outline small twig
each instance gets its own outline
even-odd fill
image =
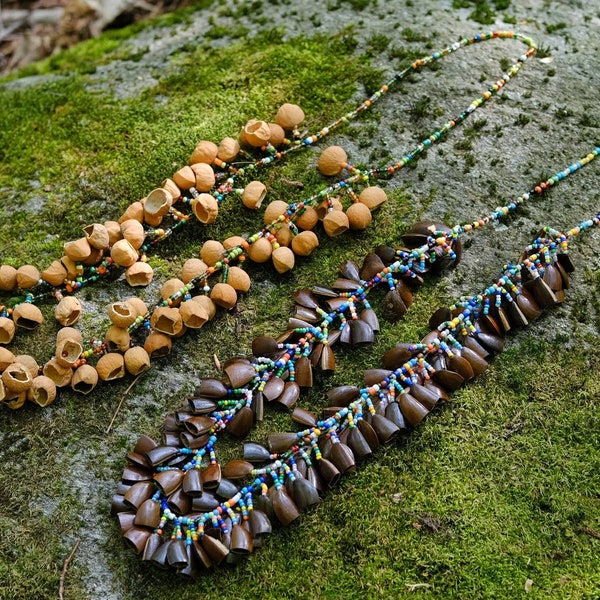
[[[299,189],[304,189],[304,183],[300,181],[289,180],[285,178],[280,178],[280,181],[285,184],[289,186],[295,187]]]
[[[77,550],[80,543],[81,539],[77,539],[71,552],[67,558],[65,559],[59,582],[59,599],[63,600],[64,596],[64,587],[66,575],[69,564],[73,558]]]
[[[426,583],[418,583],[412,584],[406,583],[405,585],[408,589],[411,593],[412,592],[420,588],[427,588],[431,587],[431,585]]]
[[[600,539],[600,533],[590,528],[585,526],[580,526],[579,531],[588,535],[596,539]]]
[[[125,391],[119,402],[119,403],[115,411],[108,427],[105,433],[108,435],[111,430],[115,420],[122,406],[127,395],[137,382],[144,373],[140,373],[129,386]]]

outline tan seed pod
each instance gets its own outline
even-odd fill
[[[284,246],[281,246],[273,251],[272,256],[272,261],[274,266],[278,273],[282,274],[294,268],[295,259],[293,251],[291,249]]]
[[[167,355],[171,352],[172,342],[170,337],[162,333],[153,330],[147,337],[144,344],[144,348],[152,359],[162,357]]]
[[[56,358],[53,358],[46,362],[43,368],[43,374],[53,380],[57,387],[63,387],[69,384],[73,376],[73,372],[71,368],[62,365],[57,362]]]
[[[119,266],[127,268],[132,266],[138,260],[139,256],[138,252],[127,239],[120,239],[111,247],[111,256],[114,262]]]
[[[204,273],[205,273],[208,268],[208,266],[205,262],[200,259],[196,258],[190,258],[183,264],[182,271],[182,282],[186,284],[195,279]]]
[[[261,237],[249,246],[247,253],[249,258],[255,262],[259,263],[263,263],[269,260],[273,251],[272,245],[270,241],[263,237]]]
[[[60,260],[61,264],[64,266],[67,271],[67,280],[72,281],[80,274],[77,265],[78,264],[67,256],[63,256]]]
[[[74,364],[80,357],[83,350],[82,344],[78,339],[70,338],[62,338],[59,342],[57,339],[55,355],[56,362],[63,367],[72,367]]]
[[[204,224],[208,224],[212,223],[217,219],[219,208],[217,200],[211,195],[206,193],[202,193],[197,197],[192,200],[191,204],[192,210],[199,221]]]
[[[267,193],[266,185],[259,181],[251,181],[244,189],[241,196],[243,205],[248,208],[254,210],[259,209]]]
[[[211,319],[215,316],[216,312],[216,306],[209,296],[205,295],[196,295],[198,296],[193,296],[191,300],[200,304],[204,308],[207,313],[209,319]],[[237,267],[232,267],[230,270],[234,268],[239,268]]]
[[[218,282],[211,290],[210,297],[215,303],[223,308],[228,309],[232,308],[237,303],[237,294],[235,289],[230,284]]]
[[[14,337],[15,333],[15,324],[13,320],[7,317],[0,317],[0,344],[7,344],[11,342]]]
[[[284,223],[280,228],[278,228],[275,234],[278,243],[282,246],[289,246],[294,236],[291,231],[289,225]]]
[[[66,339],[70,339],[76,341],[80,344],[83,344],[83,337],[80,331],[75,328],[71,327],[63,327],[57,332],[56,339],[57,346],[62,340]]]
[[[324,229],[328,236],[335,237],[344,233],[349,227],[349,220],[346,214],[342,211],[335,211],[335,210],[328,213],[323,220]]]
[[[125,274],[126,279],[129,285],[133,287],[141,287],[149,285],[153,278],[153,269],[147,262],[139,261],[136,262],[126,269]]]
[[[13,410],[17,410],[23,407],[26,401],[27,397],[27,392],[17,392],[6,390],[4,396],[3,403],[11,409]]]
[[[89,257],[91,253],[91,247],[88,242],[86,237],[64,243],[64,252],[71,260],[77,263],[82,261]]]
[[[32,386],[33,378],[28,369],[23,365],[17,362],[14,362],[5,369],[2,374],[2,380],[6,390],[19,393],[27,390]]]
[[[134,376],[136,376],[146,371],[150,368],[150,357],[147,351],[142,346],[133,346],[126,351],[124,355],[124,361],[127,372]]]
[[[134,219],[130,219],[121,223],[121,231],[123,238],[129,242],[134,249],[138,250],[143,245],[145,238],[145,231],[142,223]]]
[[[368,227],[372,221],[372,216],[371,212],[367,206],[361,202],[357,202],[352,204],[347,210],[346,212],[351,230],[362,230]]]
[[[118,327],[125,328],[129,327],[134,322],[138,315],[135,307],[130,303],[126,301],[118,301],[110,304],[107,308],[108,317],[112,323]]]
[[[113,352],[115,351],[124,352],[129,349],[131,342],[129,331],[126,329],[113,325],[106,331],[105,338],[109,351]]]
[[[163,220],[163,216],[157,216],[149,215],[148,213],[144,213],[144,223],[152,227],[159,227]]]
[[[217,156],[218,146],[211,141],[203,140],[198,143],[189,160],[190,165],[201,163],[212,164],[214,160]]]
[[[227,282],[237,291],[242,292],[246,292],[250,289],[251,281],[249,276],[246,271],[241,268],[237,266],[233,266],[229,268]]]
[[[181,196],[181,191],[174,181],[168,178],[161,183],[161,187],[165,189],[170,195],[173,203],[177,202]]]
[[[105,221],[104,225],[107,231],[109,238],[109,245],[112,246],[116,242],[122,238],[120,223],[116,221]]]
[[[225,162],[230,162],[234,160],[238,155],[240,151],[240,146],[237,140],[230,137],[227,137],[220,141],[217,152],[217,157],[221,160]]]
[[[73,296],[64,296],[55,307],[55,318],[62,326],[70,326],[78,321],[82,313],[82,306],[79,300]]]
[[[136,201],[129,205],[129,206],[121,216],[118,221],[119,224],[121,224],[128,220],[132,219],[142,223],[144,218],[144,207],[142,201]]]
[[[54,402],[57,392],[56,385],[52,379],[43,375],[40,375],[33,379],[32,386],[27,391],[27,399],[41,407],[45,407]]]
[[[40,370],[36,360],[33,356],[29,355],[17,355],[14,362],[19,364],[23,366],[29,373],[32,379],[38,376]]]
[[[167,300],[182,289],[186,285],[183,281],[177,278],[171,278],[165,282],[161,288],[160,293],[162,299]],[[180,297],[177,303],[181,301]]]
[[[9,265],[0,265],[0,291],[11,291],[17,288],[17,269]]]
[[[245,124],[243,131],[243,137],[245,142],[251,146],[256,147],[261,147],[267,144],[271,136],[270,128],[266,122],[252,119]]]
[[[264,222],[266,226],[277,220],[280,216],[285,214],[290,206],[286,202],[278,200],[276,200],[269,203],[265,210],[264,217]]]
[[[296,226],[304,230],[312,230],[318,222],[319,218],[316,209],[308,205],[300,216],[296,218],[295,222]]]
[[[93,266],[99,264],[104,254],[104,250],[93,248],[91,248],[91,252],[89,256],[85,259],[80,262],[86,266]]]
[[[44,321],[43,316],[39,308],[33,304],[28,303],[17,304],[13,309],[13,313],[12,317],[16,326],[26,329],[34,329]]]
[[[90,393],[97,385],[99,378],[97,370],[92,366],[88,364],[83,364],[76,369],[71,380],[71,388],[76,392],[86,395]]]
[[[363,190],[359,195],[360,202],[364,204],[372,211],[376,209],[380,206],[387,201],[387,196],[383,189],[377,186],[369,186]]]
[[[186,327],[196,329],[202,327],[209,319],[206,309],[200,304],[191,300],[182,303],[180,307],[180,312],[183,322]]]
[[[196,181],[196,177],[194,172],[190,166],[185,166],[174,173],[173,178],[172,178],[176,186],[182,190],[187,190],[195,186]]]
[[[318,239],[315,233],[311,231],[303,231],[293,238],[291,246],[294,253],[300,256],[309,256],[314,249],[318,247],[319,243]]]
[[[338,198],[331,198],[331,207],[329,201],[325,200],[318,205],[315,210],[316,210],[319,219],[323,220],[326,215],[330,212],[330,208],[335,211],[343,211],[343,206],[341,202]]]
[[[269,139],[269,143],[276,148],[282,145],[285,139],[285,132],[283,128],[279,124],[275,123],[268,123],[271,134]]]
[[[330,146],[323,151],[319,157],[317,166],[319,171],[326,176],[334,176],[339,174],[347,164],[347,155],[344,149],[339,146]]]
[[[276,117],[276,121],[284,130],[291,130],[296,128],[305,118],[304,111],[298,105],[289,103],[284,103],[278,110]]]
[[[147,304],[140,298],[135,296],[126,299],[125,301],[131,306],[132,306],[139,317],[145,317],[148,311]]]
[[[161,187],[153,190],[148,194],[144,203],[144,209],[145,219],[149,216],[154,217],[160,217],[164,216],[168,213],[173,201],[172,196],[167,190]]]
[[[67,277],[67,270],[61,262],[55,259],[44,271],[41,272],[41,278],[48,283],[53,286],[57,287],[62,285]]]
[[[4,347],[0,345],[0,374],[11,364],[15,362],[15,355],[11,351]]]
[[[219,261],[223,258],[225,250],[222,244],[215,240],[207,240],[203,245],[200,252],[201,259],[210,267],[215,265]]]
[[[204,163],[198,163],[191,166],[191,168],[195,176],[195,188],[201,192],[208,192],[215,186],[215,174],[213,169],[211,166]]]
[[[17,287],[24,289],[28,289],[33,287],[39,283],[40,279],[40,274],[39,270],[35,267],[31,265],[25,265],[17,268]]]
[[[123,377],[125,374],[124,358],[122,354],[112,352],[101,356],[96,365],[96,369],[98,373],[99,378],[104,381],[111,381]]]
[[[85,227],[83,230],[89,245],[93,248],[102,250],[108,247],[110,242],[109,232],[104,224],[95,223]]]
[[[153,312],[150,322],[154,330],[170,336],[175,336],[180,333],[183,327],[183,321],[179,309],[171,307],[160,307]]]
[[[235,247],[240,246],[245,246],[246,241],[243,237],[239,236],[233,236],[226,238],[223,242],[223,247],[228,250]]]

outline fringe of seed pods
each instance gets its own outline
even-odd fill
[[[430,147],[499,91],[535,51],[535,42],[514,32],[499,31],[462,39],[441,51],[413,62],[354,110],[314,134],[303,137],[297,132],[305,114],[297,105],[285,104],[277,112],[275,124],[252,119],[244,126],[238,141],[227,137],[219,145],[201,140],[190,158],[190,165],[182,168],[142,200],[131,204],[119,220],[85,226],[83,237],[64,244],[65,255],[41,272],[30,264],[17,269],[8,265],[0,265],[0,291],[15,295],[0,308],[0,400],[13,409],[21,408],[27,399],[45,407],[55,400],[58,387],[68,387],[88,395],[100,381],[119,379],[127,373],[136,376],[150,368],[150,360],[170,353],[172,341],[190,329],[198,329],[215,315],[217,306],[229,310],[250,286],[250,276],[240,267],[246,257],[259,264],[270,260],[279,274],[294,268],[296,256],[308,256],[320,244],[313,230],[320,220],[327,235],[336,237],[349,229],[365,229],[372,220],[371,212],[387,200],[383,189],[369,184],[370,180],[395,173]],[[282,201],[271,202],[264,211],[264,228],[247,239],[235,235],[221,242],[209,240],[202,245],[199,258],[188,259],[182,269],[181,278],[170,279],[162,286],[160,302],[150,308],[137,296],[107,306],[111,325],[102,339],[83,339],[82,333],[73,327],[82,316],[82,305],[73,294],[84,286],[123,271],[130,286],[146,286],[154,276],[146,257],[150,249],[179,229],[194,216],[204,225],[216,221],[220,202],[230,194],[239,195],[246,208],[259,209],[267,192],[264,183],[251,180],[243,189],[236,187],[238,180],[251,178],[256,172],[293,152],[308,148],[345,123],[363,113],[407,75],[466,46],[494,38],[519,40],[529,47],[504,76],[470,104],[468,108],[442,126],[396,162],[384,168],[361,171],[348,164],[345,150],[331,145],[319,156],[318,169],[326,176],[337,176],[345,169],[350,176],[293,205]],[[40,365],[34,357],[14,354],[4,346],[12,342],[17,328],[34,329],[44,321],[37,303],[49,297],[58,300],[54,313],[59,324],[54,357]],[[10,363],[27,374],[19,385],[2,373]],[[344,210],[341,198],[348,198],[351,204]],[[220,277],[220,281],[209,286],[210,277]],[[366,186],[358,195],[352,187]],[[170,219],[169,226],[163,226],[164,218]]]
[[[458,264],[463,234],[497,220],[593,160],[600,153],[600,147],[508,205],[477,221],[451,228],[433,223],[420,223],[402,238],[402,248],[380,247],[366,257],[361,267],[349,261],[340,266],[340,276],[331,288],[318,286],[295,293],[296,311],[280,338],[261,336],[252,341],[252,357],[235,357],[223,364],[224,378],[205,378],[188,404],[165,418],[162,445],[142,434],[131,453],[111,505],[126,543],[147,561],[195,579],[202,568],[240,561],[262,543],[275,520],[289,526],[304,510],[320,502],[324,492],[381,446],[420,423],[437,405],[449,399],[449,394],[484,371],[492,357],[503,350],[506,333],[539,317],[543,310],[563,301],[573,266],[567,253],[569,239],[600,222],[599,214],[564,233],[546,227],[524,251],[519,264],[504,264],[500,278],[477,295],[462,297],[450,307],[435,311],[429,322],[431,331],[418,344],[400,343],[383,354],[382,367],[364,371],[365,388],[345,384],[327,392],[328,405],[319,420],[314,413],[295,406],[301,389],[313,386],[313,368],[332,371],[336,366],[331,346],[339,340],[355,345],[371,342],[379,320],[365,296],[378,285],[387,290],[383,301],[384,313],[393,320],[402,316],[413,299],[411,289],[422,283],[422,274]],[[225,430],[238,439],[246,440],[255,421],[261,419],[264,399],[294,410],[290,416],[300,430],[268,434],[267,447],[245,440],[242,458],[220,465],[216,452],[217,437]]]

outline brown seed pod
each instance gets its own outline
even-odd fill
[[[119,266],[127,268],[132,266],[138,260],[139,256],[138,252],[127,239],[120,239],[111,247],[111,256],[114,262]]]
[[[315,208],[307,206],[304,211],[295,221],[296,226],[304,230],[312,230],[317,223],[319,219],[318,214]]]
[[[347,155],[344,149],[339,146],[330,146],[323,151],[319,157],[317,166],[319,171],[326,176],[334,176],[339,174],[347,164]]]
[[[144,344],[144,348],[152,359],[162,357],[167,355],[171,352],[172,343],[170,337],[157,331],[152,331],[147,337]]]
[[[127,328],[134,322],[138,315],[135,307],[126,301],[119,301],[111,304],[107,307],[108,316],[111,322],[115,325],[122,328]]]
[[[323,220],[330,210],[330,208],[335,211],[343,211],[343,207],[341,201],[337,198],[332,198],[330,203],[326,199],[318,205],[315,209],[317,213],[318,219]]]
[[[252,119],[245,124],[243,131],[243,141],[253,147],[261,147],[267,144],[271,136],[270,128],[266,122]]]
[[[212,223],[217,219],[219,208],[217,200],[211,195],[206,193],[202,193],[197,197],[193,199],[191,204],[192,210],[199,221],[204,224],[208,224]]]
[[[40,280],[40,274],[39,270],[35,267],[31,265],[25,265],[17,268],[17,287],[24,289],[28,289],[38,284]]]
[[[28,303],[17,304],[13,309],[13,313],[12,317],[16,326],[26,329],[33,329],[40,325],[43,321],[43,316],[39,308],[33,304]]]
[[[241,197],[243,205],[246,207],[254,210],[259,209],[266,195],[267,191],[266,187],[261,181],[252,181],[245,187]]]
[[[80,331],[72,327],[62,327],[57,333],[56,337],[56,341],[57,345],[64,339],[70,339],[79,343],[79,344],[83,344],[83,337]]]
[[[75,370],[71,382],[71,388],[75,391],[87,395],[95,388],[98,382],[99,378],[97,370],[92,366],[88,364],[83,364]]]
[[[288,224],[283,223],[281,227],[278,228],[275,234],[278,243],[282,246],[289,246],[294,236]]]
[[[133,346],[126,351],[124,355],[124,361],[127,372],[134,376],[136,376],[144,372],[150,368],[150,357],[147,351],[143,348],[139,346]]]
[[[182,289],[185,285],[183,281],[177,278],[171,278],[165,282],[161,288],[160,294],[163,300],[167,300]],[[181,298],[176,302],[176,303],[180,302]]]
[[[129,242],[134,249],[138,250],[143,244],[146,235],[142,223],[134,219],[129,219],[121,223],[121,231],[123,238]]]
[[[55,356],[56,362],[61,366],[70,368],[80,357],[83,350],[81,341],[76,338],[62,337],[59,341],[57,338]]]
[[[43,368],[43,374],[53,380],[57,387],[63,387],[69,384],[73,376],[73,372],[71,368],[60,365],[55,358],[53,358],[46,362]]]
[[[200,303],[190,300],[189,300],[182,303],[179,310],[180,310],[181,317],[186,327],[196,329],[201,327],[210,319],[206,310]]]
[[[117,241],[122,238],[120,224],[116,221],[105,221],[104,225],[107,231],[109,238],[109,245],[111,246]]]
[[[164,216],[168,213],[173,201],[171,193],[167,190],[161,187],[162,188],[157,188],[151,191],[146,198],[144,204],[144,209],[145,219],[149,216],[154,217],[160,217]]]
[[[212,164],[217,155],[218,151],[217,145],[211,141],[203,140],[198,143],[189,160],[190,165],[201,163]]]
[[[217,157],[221,160],[225,162],[230,162],[234,160],[240,152],[240,146],[237,140],[230,137],[225,137],[220,143],[217,150]]]
[[[126,299],[126,301],[129,305],[133,307],[138,316],[145,317],[148,311],[147,306],[144,301],[139,298],[134,296]]]
[[[346,213],[349,223],[351,229],[356,230],[362,230],[368,227],[372,221],[372,217],[370,209],[364,204],[359,202],[353,204],[347,209]]]
[[[347,231],[350,225],[347,215],[344,212],[335,210],[328,213],[323,220],[324,229],[328,236],[333,237],[340,235],[346,231]]]
[[[88,242],[86,237],[64,243],[64,252],[69,258],[75,262],[80,262],[90,256],[91,252],[91,247]]]
[[[23,365],[17,362],[14,362],[5,369],[2,374],[2,381],[6,389],[6,390],[19,393],[28,390],[31,386],[33,382],[33,378],[27,368]]]
[[[144,207],[142,201],[136,201],[129,205],[129,206],[121,216],[118,220],[118,223],[121,224],[126,221],[132,219],[142,223],[144,218]]]
[[[289,103],[284,103],[278,110],[276,117],[276,122],[285,130],[293,130],[306,118],[303,110],[298,105]]]
[[[62,326],[70,326],[78,321],[82,313],[82,306],[79,300],[73,296],[64,296],[55,307],[55,318]]]
[[[246,242],[244,238],[240,236],[233,236],[226,238],[223,242],[223,247],[228,250],[235,247],[239,246],[243,246]]]
[[[278,273],[282,274],[294,268],[295,260],[294,254],[292,250],[284,246],[280,246],[280,247],[274,250],[272,254],[272,261],[274,266]]]
[[[363,190],[359,195],[359,201],[364,204],[372,211],[376,209],[380,206],[387,201],[387,196],[383,189],[377,186],[369,186]]]
[[[181,191],[174,181],[168,177],[161,183],[161,187],[167,191],[171,196],[173,203],[175,203],[181,196]]]
[[[189,258],[184,264],[182,268],[182,280],[185,284],[205,273],[209,266],[200,259],[196,258]]]
[[[41,278],[48,283],[53,286],[57,287],[63,284],[67,276],[67,270],[61,262],[55,259],[45,270],[41,272]]]
[[[94,223],[83,228],[87,241],[92,248],[101,249],[108,248],[110,241],[109,233],[105,225]]]
[[[93,266],[98,264],[101,260],[105,251],[95,248],[91,248],[90,255],[85,259],[80,262],[86,266]]]
[[[195,163],[191,168],[195,176],[195,183],[194,185],[197,190],[201,192],[208,192],[215,186],[215,174],[213,169],[211,166],[204,163]]]
[[[269,139],[269,143],[276,148],[282,145],[285,139],[285,132],[283,128],[279,124],[275,123],[268,123],[269,128],[271,135]]]
[[[5,291],[11,291],[17,288],[17,269],[9,265],[0,265],[0,290]]]
[[[129,285],[133,287],[140,287],[149,285],[153,278],[153,269],[147,262],[139,261],[136,262],[126,269],[125,274],[126,279]]]
[[[177,187],[183,190],[187,190],[195,186],[196,180],[196,176],[194,172],[190,166],[185,166],[174,173],[172,178]]]
[[[170,336],[174,336],[181,332],[183,325],[183,321],[179,309],[172,307],[160,307],[153,312],[150,322],[154,330]]]
[[[109,381],[122,378],[125,374],[124,358],[122,354],[112,352],[101,356],[97,363],[96,368],[99,378],[104,381]]]
[[[293,238],[292,243],[292,249],[294,253],[300,256],[307,256],[311,254],[314,249],[318,247],[319,243],[318,239],[315,233],[311,231],[303,231]]]
[[[0,374],[11,364],[15,362],[15,355],[11,351],[4,347],[0,346]]]
[[[222,244],[215,240],[207,240],[203,245],[200,252],[201,259],[209,266],[213,266],[224,257],[225,250]]]
[[[57,392],[56,385],[52,379],[43,375],[41,375],[34,378],[32,382],[32,386],[27,390],[27,398],[28,400],[37,404],[41,407],[45,407],[52,403],[55,400]]]
[[[264,221],[265,225],[268,225],[276,220],[288,210],[289,206],[285,201],[276,200],[269,203],[265,210],[264,217]]]
[[[14,362],[22,365],[31,375],[32,379],[38,376],[40,370],[36,360],[33,356],[29,355],[16,355]]]
[[[191,300],[200,304],[204,308],[207,313],[209,319],[211,319],[215,316],[216,312],[216,305],[210,297],[206,295],[196,295],[198,296],[193,296]],[[230,269],[237,268],[238,267],[233,267]]]
[[[131,340],[128,330],[114,325],[106,331],[105,338],[109,351],[113,352],[114,351],[124,352],[130,348]]]
[[[144,222],[148,225],[152,227],[159,227],[163,220],[163,216],[154,216],[147,213],[144,213]]]
[[[247,253],[249,258],[255,262],[259,263],[263,263],[269,260],[271,256],[273,249],[271,242],[262,236],[249,246]]]
[[[251,281],[249,276],[246,271],[241,268],[236,266],[229,267],[227,282],[236,290],[242,292],[246,292],[250,289]]]
[[[216,283],[211,291],[210,296],[212,301],[223,308],[228,309],[232,308],[237,303],[237,294],[235,289],[230,285],[226,283]]]
[[[7,317],[0,317],[0,344],[7,344],[11,342],[14,336],[15,332],[15,324],[13,320]]]

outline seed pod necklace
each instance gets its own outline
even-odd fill
[[[287,149],[277,151],[267,143],[264,156],[247,166],[239,168],[215,157],[209,142],[200,142],[191,158],[192,166],[180,170],[160,188],[150,193],[143,204],[138,202],[130,206],[118,223],[93,224],[84,229],[86,237],[65,244],[66,259],[52,264],[39,283],[39,271],[30,265],[17,270],[4,264],[0,269],[0,289],[14,293],[25,292],[0,307],[0,344],[11,343],[16,327],[36,328],[44,320],[36,303],[50,296],[59,300],[55,313],[62,328],[57,336],[55,356],[45,362],[25,355],[16,356],[1,345],[2,364],[27,365],[31,376],[17,394],[5,394],[11,409],[23,406],[27,398],[44,407],[56,398],[56,388],[70,385],[76,392],[90,393],[98,382],[119,379],[126,374],[137,375],[150,368],[150,360],[169,353],[173,340],[189,329],[201,328],[214,314],[217,306],[230,310],[236,302],[239,293],[249,290],[250,278],[238,265],[247,257],[256,262],[271,260],[280,274],[294,267],[295,255],[308,256],[319,243],[311,230],[321,217],[327,235],[336,236],[349,229],[362,229],[371,222],[371,212],[387,198],[383,190],[367,184],[381,175],[390,176],[408,164],[465,119],[501,89],[535,51],[535,44],[531,39],[512,32],[494,32],[463,39],[439,52],[414,62],[352,111],[316,133],[290,143]],[[265,227],[247,239],[235,235],[222,243],[210,239],[203,245],[199,259],[192,259],[184,265],[182,277],[166,281],[161,291],[162,300],[149,309],[138,297],[111,304],[107,309],[112,324],[103,336],[84,340],[82,334],[72,327],[82,315],[81,302],[69,294],[114,272],[117,266],[128,268],[128,281],[134,285],[149,283],[151,272],[145,260],[146,252],[191,218],[174,207],[172,202],[180,198],[181,189],[189,188],[189,196],[181,199],[203,223],[212,222],[216,216],[215,206],[229,193],[247,193],[250,186],[254,195],[257,182],[251,182],[244,191],[233,188],[236,180],[293,152],[309,147],[349,120],[364,112],[408,74],[463,47],[494,38],[520,40],[529,48],[508,71],[464,111],[426,138],[411,151],[387,167],[361,171],[351,166],[338,147],[330,147],[320,156],[319,167],[325,175],[336,175],[345,168],[350,175],[303,201],[289,205],[283,202],[272,202],[265,213]],[[209,160],[223,171],[216,179],[228,179],[210,194],[216,178],[206,191],[200,181]],[[297,126],[298,109],[284,104],[282,120],[285,127]],[[350,197],[351,204],[345,212],[337,209],[336,196]],[[174,220],[173,227],[157,229],[161,219],[169,214]],[[260,128],[254,122],[245,135],[258,135]],[[353,189],[354,185],[368,185],[358,196]],[[218,276],[222,279],[210,287],[209,278]],[[98,359],[95,367],[88,363],[93,356]],[[263,190],[257,190],[261,202]]]
[[[417,426],[433,408],[449,398],[449,394],[484,371],[492,357],[503,350],[506,333],[539,317],[544,309],[563,301],[573,266],[568,254],[568,243],[575,236],[600,223],[600,213],[563,233],[546,226],[524,250],[519,263],[503,265],[499,279],[476,295],[465,296],[446,309],[436,311],[430,321],[431,332],[418,343],[399,343],[383,355],[383,368],[365,371],[365,387],[344,384],[327,392],[328,406],[319,420],[311,411],[295,408],[291,416],[300,431],[271,433],[266,445],[245,441],[242,458],[220,466],[214,446],[225,429],[238,439],[246,439],[256,418],[260,418],[264,398],[292,409],[302,388],[312,386],[312,367],[335,368],[331,346],[348,332],[347,341],[358,344],[370,341],[378,320],[365,297],[368,291],[380,284],[409,304],[412,296],[399,284],[402,280],[415,284],[431,267],[457,264],[460,237],[516,209],[532,195],[542,193],[599,156],[599,147],[585,157],[483,219],[450,228],[420,223],[398,251],[383,247],[367,257],[360,270],[355,263],[344,263],[340,269],[342,277],[332,288],[317,286],[293,295],[306,320],[299,323],[298,308],[288,330],[277,339],[263,335],[252,342],[252,356],[225,362],[223,379],[205,378],[186,407],[166,417],[162,445],[143,434],[127,457],[128,462],[112,502],[125,542],[146,560],[194,578],[204,569],[224,562],[237,563],[263,543],[275,519],[284,525],[292,523],[346,473],[355,470],[357,462],[372,456],[379,446],[393,440],[401,432]]]

